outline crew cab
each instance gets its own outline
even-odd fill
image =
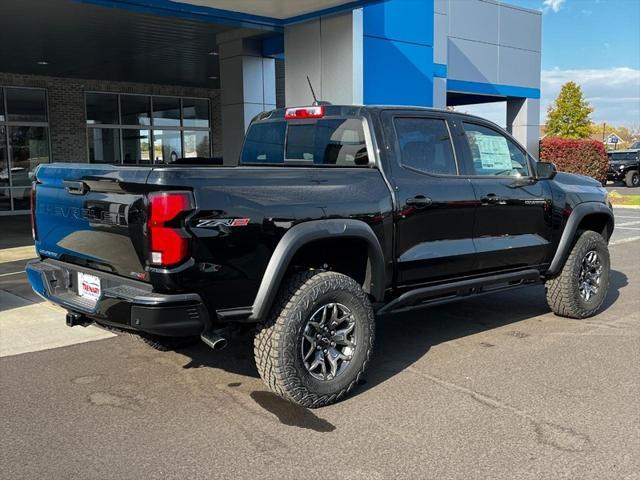
[[[67,323],[72,326],[92,323],[136,333],[157,346],[170,348],[200,339],[216,350],[225,344],[230,326],[256,323],[255,358],[259,374],[274,392],[299,405],[316,408],[342,399],[362,377],[374,347],[375,316],[545,282],[549,307],[558,315],[577,319],[593,315],[601,306],[608,289],[610,264],[607,244],[615,224],[605,189],[592,178],[557,172],[553,164],[536,161],[509,133],[479,117],[432,109],[385,106],[314,105],[259,113],[248,129],[238,166],[174,165],[137,166],[57,163],[38,167],[32,195],[33,227],[38,258],[26,267],[34,292],[68,310]]]
[[[640,186],[640,142],[636,142],[628,149],[616,151],[610,151],[607,153],[609,160],[607,176],[607,181],[617,181],[624,182],[627,187],[636,187]]]

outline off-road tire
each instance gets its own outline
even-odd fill
[[[610,258],[607,243],[601,235],[593,231],[579,231],[577,235],[568,257],[560,273],[556,277],[546,280],[545,285],[547,302],[552,311],[557,315],[565,317],[580,319],[592,316],[600,309],[608,291],[610,267]],[[590,250],[595,250],[599,257],[603,268],[598,291],[587,302],[579,295],[579,277],[583,259]]]
[[[167,352],[189,347],[198,343],[201,341],[199,337],[195,336],[179,337],[169,337],[156,335],[145,333],[134,334],[143,341],[147,345],[159,351]]]
[[[638,171],[636,170],[631,170],[626,173],[625,178],[625,183],[627,187],[634,188],[639,186],[640,184],[640,175]]]
[[[258,327],[254,340],[254,354],[258,372],[268,387],[276,394],[294,403],[311,408],[322,407],[338,401],[347,395],[360,380],[369,362],[374,344],[375,318],[369,299],[358,283],[350,277],[339,273],[320,270],[313,270],[295,274],[284,283],[273,306],[269,319]],[[313,312],[328,302],[338,302],[348,307],[353,315],[356,323],[357,340],[353,358],[341,374],[330,380],[318,380],[311,375],[304,365],[301,349],[302,333]]]

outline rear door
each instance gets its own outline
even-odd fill
[[[105,165],[53,164],[41,167],[38,171],[35,202],[36,224],[36,247],[41,255],[87,267],[139,279],[144,278],[144,264],[146,243],[144,239],[146,216],[145,183],[151,169],[147,167],[128,167]]]
[[[551,191],[546,181],[537,181],[533,174],[533,163],[523,149],[511,138],[489,123],[465,119],[459,122],[464,134],[459,136],[462,140],[461,156],[464,160],[464,169],[470,180],[480,204],[477,211],[473,235],[478,261],[476,268],[483,272],[539,265],[547,258],[551,240]]]
[[[456,127],[448,123],[446,116],[438,113],[415,112],[407,111],[383,112],[387,141],[395,149],[391,163],[393,181],[397,198],[396,254],[397,262],[397,282],[400,286],[417,284],[466,275],[474,268],[473,224],[477,201],[470,180],[459,175],[459,168],[450,131]]]

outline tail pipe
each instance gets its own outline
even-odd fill
[[[222,350],[227,346],[228,342],[226,338],[221,336],[214,330],[207,330],[201,334],[201,340],[210,347],[214,350]]]

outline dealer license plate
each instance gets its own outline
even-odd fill
[[[96,276],[88,274],[82,272],[78,272],[78,296],[89,299],[97,302],[101,295],[101,284],[100,279]]]

